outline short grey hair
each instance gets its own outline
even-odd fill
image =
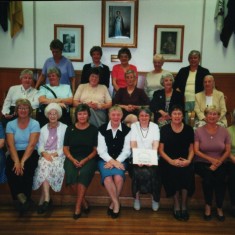
[[[61,118],[62,114],[62,109],[60,105],[56,103],[51,103],[48,105],[47,106],[44,111],[45,116],[48,118],[48,113],[52,110],[56,110],[58,115],[58,119]]]
[[[61,76],[61,70],[59,68],[55,67],[50,67],[49,69],[48,67],[47,74],[48,75],[54,73],[60,78]]]
[[[213,82],[213,86],[215,89],[215,80],[213,76],[209,74],[210,75],[205,75],[203,79],[203,83],[204,82],[206,78],[211,78]]]
[[[28,75],[30,75],[33,80],[33,71],[28,69],[26,69],[24,70],[20,73],[20,78],[21,80],[23,76],[27,74]]]
[[[164,82],[165,78],[170,78],[172,82],[173,85],[174,81],[174,77],[173,74],[169,73],[164,73],[161,77],[160,83],[163,87],[164,86]]]
[[[190,57],[195,55],[199,57],[200,60],[201,58],[201,53],[197,50],[194,50],[190,51],[190,52],[188,56],[188,59],[190,59]]]

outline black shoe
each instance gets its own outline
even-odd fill
[[[114,212],[112,209],[112,212],[111,217],[114,219],[119,217],[121,210],[121,206],[120,204],[119,211],[118,212]]]
[[[43,210],[42,214],[43,213],[47,212],[51,207],[52,205],[52,201],[51,199],[48,203],[48,201],[44,201],[44,203],[42,205],[42,212]]]
[[[107,215],[110,216],[113,214],[113,209],[112,209],[108,207],[107,211]]]
[[[43,205],[38,205],[37,212],[39,214],[43,214],[44,213],[43,209]]]
[[[73,215],[73,219],[77,220],[78,219],[81,217],[81,213],[78,214],[74,213]]]
[[[180,210],[175,210],[177,211],[173,211],[173,215],[175,219],[180,220],[182,219],[181,212]]]
[[[19,216],[21,217],[22,216],[29,210],[30,206],[30,203],[31,202],[27,201],[23,203],[20,203],[19,208]]]
[[[218,214],[216,214],[216,216],[218,220],[219,221],[221,222],[225,221],[225,216],[223,214],[222,216]]]
[[[203,216],[205,221],[210,221],[212,219],[212,215],[210,214],[208,215],[204,214],[204,216]]]
[[[182,220],[187,221],[189,220],[189,214],[187,210],[182,210],[181,215]]]
[[[83,210],[85,214],[89,214],[90,212],[90,207],[88,206],[87,208],[83,208]]]

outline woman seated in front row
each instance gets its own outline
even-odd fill
[[[30,117],[32,110],[33,110],[30,101],[26,99],[19,99],[16,101],[15,112],[18,118],[14,120],[7,123],[6,130],[7,145],[8,145],[10,155],[7,159],[6,164],[6,172],[7,178],[13,199],[17,202],[19,211],[21,215],[29,209],[31,198],[33,179],[34,173],[37,166],[39,157],[36,149],[40,133],[40,127],[38,122]]]
[[[123,88],[119,88],[113,100],[113,104],[118,104],[123,110],[123,119],[125,124],[129,126],[138,120],[137,117],[138,111],[141,106],[148,106],[149,104],[149,99],[144,90],[136,87],[136,72],[133,70],[128,70],[125,74],[125,78],[127,85],[127,87]]]
[[[215,88],[215,84],[214,77],[211,75],[206,75],[203,80],[204,91],[203,89],[203,91],[196,94],[195,99],[195,106],[194,110],[196,114],[197,118],[195,125],[195,127],[199,127],[205,125],[206,123],[206,118],[204,112],[206,108],[213,105],[214,106],[219,110],[220,114],[217,124],[224,127],[227,127],[226,113],[227,111],[226,107],[224,94],[220,91],[219,91]]]
[[[181,92],[178,91],[173,89],[174,78],[172,74],[168,72],[162,75],[160,82],[164,89],[158,90],[154,92],[153,97],[153,98],[150,103],[150,110],[153,112],[154,116],[154,122],[158,124],[160,128],[161,127],[169,123],[171,119],[169,114],[169,110],[171,109],[173,105],[177,105],[177,104],[184,108],[184,98]]]
[[[37,190],[41,186],[41,197],[40,195],[38,210],[37,209],[38,214],[42,214],[48,211],[52,204],[52,201],[50,197],[50,186],[55,192],[59,192],[61,189],[64,177],[64,164],[65,156],[63,150],[64,137],[67,126],[61,122],[58,121],[62,115],[62,108],[56,103],[50,103],[45,109],[45,115],[49,121],[46,125],[41,128],[39,141],[38,146],[38,152],[40,156],[38,163],[38,167],[36,168],[34,177],[33,186],[33,190]]]
[[[225,128],[218,125],[217,123],[221,114],[215,106],[207,107],[204,112],[206,124],[203,126],[196,129],[195,134],[195,141],[194,148],[196,156],[195,159],[195,172],[202,177],[202,185],[204,196],[205,202],[205,206],[204,219],[208,221],[212,219],[212,212],[211,208],[212,206],[213,194],[215,194],[216,204],[217,209],[216,216],[219,221],[224,221],[225,217],[222,208],[225,195],[226,187],[225,178],[226,180],[226,168],[224,162],[229,156],[231,148],[231,144],[230,137],[228,132]]]
[[[88,105],[90,109],[91,114],[89,122],[98,128],[99,127],[107,121],[107,109],[111,107],[112,105],[112,100],[108,90],[106,86],[104,85],[99,84],[100,76],[100,72],[98,68],[92,68],[90,74],[89,79],[89,83],[84,84],[80,84],[75,93],[73,100],[73,106],[76,107],[80,104],[84,103]]]
[[[178,105],[174,105],[171,109],[169,113],[171,117],[171,123],[166,125],[161,128],[160,137],[159,153],[161,157],[160,160],[160,170],[161,168],[163,186],[164,186],[167,197],[173,197],[174,204],[173,209],[173,216],[178,220],[182,220],[186,221],[189,219],[189,215],[187,206],[187,202],[188,196],[192,196],[194,189],[195,182],[194,179],[194,172],[192,164],[191,164],[194,154],[193,148],[194,136],[193,128],[191,126],[184,124],[183,119],[183,109]]]
[[[80,219],[82,212],[82,206],[85,213],[89,213],[89,207],[88,203],[85,199],[85,194],[88,187],[94,175],[97,165],[96,159],[97,153],[96,146],[97,148],[97,141],[98,131],[96,127],[89,123],[89,119],[91,115],[89,106],[85,104],[79,104],[76,108],[75,112],[75,116],[76,122],[74,125],[67,127],[65,134],[64,141],[64,145],[63,150],[66,157],[64,165],[65,173],[66,185],[69,185],[77,195],[75,210],[73,217],[75,219]]]
[[[160,195],[160,187],[161,185],[160,180],[160,176],[158,166],[146,164],[147,165],[138,164],[140,165],[134,164],[136,165],[131,166],[130,172],[132,179],[132,192],[134,199],[134,209],[139,211],[141,207],[140,198],[140,193],[150,193],[152,196],[152,210],[157,211],[159,207]],[[131,127],[131,148],[133,149],[137,148],[142,149],[150,149],[155,151],[155,156],[157,159],[157,154],[160,136],[159,134],[159,130],[158,126],[154,123],[150,121],[151,115],[151,111],[146,107],[140,107],[138,117],[139,121],[132,124]]]
[[[232,116],[233,118],[233,122],[231,126],[227,128],[230,135],[231,141],[231,151],[230,156],[226,164],[227,171],[228,177],[228,190],[230,198],[231,206],[231,213],[234,218],[235,216],[235,110],[234,108]]]
[[[113,218],[117,218],[120,213],[120,203],[119,198],[123,185],[125,177],[125,171],[127,168],[127,164],[126,160],[130,155],[130,128],[125,125],[121,121],[123,114],[122,110],[119,106],[115,105],[109,109],[109,117],[110,121],[106,124],[102,125],[99,129],[98,140],[98,153],[101,159],[98,163],[98,166],[101,173],[102,181],[111,199],[111,202],[106,213]]]

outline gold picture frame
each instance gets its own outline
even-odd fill
[[[101,42],[102,47],[124,47],[136,48],[137,46],[138,19],[138,10],[139,0],[129,0],[125,1],[121,0],[102,0],[102,34],[101,38],[102,44]]]
[[[54,27],[54,38],[59,40],[63,42],[64,46],[63,53],[63,55],[72,61],[81,62],[83,61],[84,47],[84,26],[82,25],[75,25],[59,24],[55,24]]]
[[[184,25],[155,25],[154,30],[154,54],[159,53],[157,54],[162,54],[164,57],[166,62],[182,62],[183,58],[183,54],[184,36]]]

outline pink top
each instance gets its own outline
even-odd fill
[[[114,65],[112,71],[112,78],[116,78],[116,82],[119,88],[125,88],[127,86],[125,78],[125,73],[122,67],[121,68],[121,64],[116,64],[118,65]],[[129,70],[134,70],[136,73],[136,77],[138,80],[138,74],[136,66],[129,64]]]
[[[217,132],[213,135],[209,134],[204,126],[201,127],[197,128],[195,132],[195,141],[200,143],[199,144],[199,150],[204,153],[208,155],[217,159],[219,159],[223,154],[225,150],[225,145],[231,143],[229,134],[226,128],[219,126]],[[207,160],[197,156],[193,159],[197,162],[205,162],[209,163]]]

